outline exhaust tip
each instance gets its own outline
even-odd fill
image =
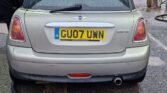
[[[123,83],[122,78],[118,77],[114,78],[114,84],[117,86],[121,86]]]

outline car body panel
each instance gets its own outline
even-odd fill
[[[133,14],[129,12],[123,12],[97,13],[81,13],[83,12],[77,13],[61,12],[59,13],[51,14],[47,12],[39,12],[27,11],[25,15],[25,21],[28,34],[29,35],[33,50],[37,52],[48,53],[108,53],[119,52],[124,51],[127,46],[128,41],[131,35],[132,30],[134,22],[133,18]],[[61,22],[65,22],[70,24],[74,23],[73,27],[83,27],[84,23],[85,22],[89,24],[90,25],[86,28],[95,28],[93,22],[97,24],[102,24],[104,27],[97,27],[99,28],[103,28],[107,30],[107,37],[106,41],[93,42],[91,41],[56,41],[54,38],[54,30],[56,26],[57,25],[51,27],[45,26],[48,24],[59,23]],[[86,18],[81,21],[79,20],[74,17],[79,17],[77,16],[82,16]],[[111,24],[115,26],[113,27],[105,27],[105,25],[106,24]],[[65,24],[62,26],[58,26],[61,27],[66,27],[69,25]],[[35,19],[40,19],[40,24],[39,21],[35,21]],[[80,23],[80,26],[76,26],[79,25],[76,23]],[[99,15],[98,16],[98,17],[95,16]]]
[[[17,72],[26,74],[39,75],[39,77],[34,80],[41,80],[42,76],[47,76],[48,78],[53,76],[58,77],[66,77],[66,79],[61,79],[55,80],[58,82],[59,80],[62,82],[70,81],[71,82],[76,81],[69,78],[67,79],[67,75],[71,73],[89,73],[95,76],[114,76],[121,75],[130,74],[138,72],[143,71],[143,68],[145,73],[148,63],[150,51],[150,47],[148,34],[148,26],[147,21],[145,21],[146,33],[147,35],[145,39],[141,41],[135,42],[133,38],[136,32],[137,26],[139,19],[143,18],[142,13],[135,9],[127,11],[62,11],[51,13],[47,10],[29,9],[19,8],[13,16],[13,18],[16,16],[20,18],[22,28],[26,41],[24,42],[19,42],[11,40],[9,35],[7,45],[7,54],[9,63],[9,67]],[[54,36],[54,32],[55,28],[64,28],[62,27],[71,28],[81,28],[85,29],[89,28],[98,29],[105,29],[106,33],[106,40],[96,41],[65,41],[55,40]],[[99,80],[95,80],[96,82],[103,81],[112,80],[111,77],[105,78]],[[84,82],[90,82],[85,79]],[[138,76],[142,76],[146,73],[142,74]],[[10,26],[10,33],[12,28]],[[30,75],[29,79],[32,79]],[[52,78],[50,81],[54,81]],[[81,82],[80,81],[75,82]]]
[[[21,8],[17,10],[14,14],[14,15],[12,18],[10,27],[9,32],[10,35],[11,30],[11,26],[13,21],[13,17],[15,17],[16,15],[20,20],[22,29],[25,36],[26,41],[24,43],[11,40],[10,37],[11,36],[9,36],[7,41],[7,45],[11,45],[23,47],[31,47],[31,43],[30,43],[28,34],[27,33],[26,28],[24,24],[25,24],[24,17],[26,10],[26,9]]]
[[[136,32],[135,33],[137,26],[138,22],[140,18],[144,18],[145,19],[142,14],[141,12],[136,9],[131,12],[133,12],[134,20],[134,25],[132,29],[134,30],[131,32],[132,35],[130,39],[129,40],[129,45],[128,43],[129,47],[139,47],[143,46],[148,45],[150,44],[149,37],[147,33],[149,32],[149,23],[148,23],[146,19],[145,21],[145,25],[146,35],[147,35],[145,40],[140,41],[138,42],[134,42],[133,37],[134,36]]]
[[[107,75],[120,74],[124,74],[136,72],[143,70],[147,66],[149,57],[149,50],[150,52],[149,46],[140,47],[132,48],[128,48],[125,53],[109,54],[94,54],[86,55],[88,54],[78,55],[72,55],[68,54],[64,55],[60,54],[43,54],[34,52],[31,48],[23,48],[11,46],[8,46],[8,53],[10,65],[13,69],[19,72],[32,74],[43,75],[65,76],[70,73],[79,72],[90,73],[94,75]]]

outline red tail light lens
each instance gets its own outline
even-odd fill
[[[134,37],[134,41],[140,41],[145,39],[146,38],[146,34],[145,27],[144,19],[142,19],[144,18],[140,19],[137,25],[137,29]]]
[[[23,42],[25,41],[24,35],[22,29],[20,19],[18,17],[14,17],[13,20],[13,22],[11,28],[10,36],[12,40]]]
[[[68,74],[69,77],[78,78],[83,78],[90,77],[92,75],[88,73],[71,73],[73,74]]]

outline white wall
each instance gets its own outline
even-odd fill
[[[138,7],[146,7],[147,5],[146,4],[147,0],[134,0],[134,2],[137,8]]]

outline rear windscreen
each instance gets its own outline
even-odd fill
[[[34,9],[51,10],[59,9],[69,7],[75,5],[82,5],[82,9],[79,11],[125,11],[130,10],[130,5],[129,0],[24,0],[24,2],[23,7],[25,8]]]

